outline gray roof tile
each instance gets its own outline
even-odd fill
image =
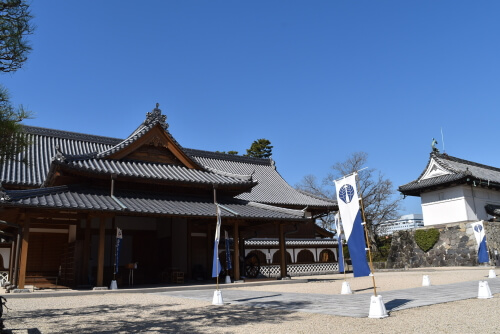
[[[192,196],[162,195],[146,193],[121,191],[115,193],[115,197],[128,208],[125,210],[111,197],[108,190],[73,185],[24,190],[9,190],[5,191],[7,198],[0,201],[5,206],[48,208],[85,211],[92,210],[119,212],[126,214],[154,214],[205,217],[215,217],[216,209],[215,204],[205,198]],[[240,218],[289,220],[305,220],[303,213],[299,210],[285,210],[268,206],[257,206],[246,201],[224,198],[218,202],[240,215],[236,216],[226,210],[222,210],[222,217]]]
[[[237,175],[227,176],[201,170],[191,169],[182,166],[131,161],[110,160],[95,158],[93,159],[57,162],[54,163],[74,169],[88,172],[110,174],[115,174],[119,176],[123,176],[156,180],[162,180],[174,182],[186,182],[194,184],[208,184],[240,186],[246,186],[250,187],[257,183],[250,179],[244,180]]]
[[[325,199],[320,199],[310,194],[296,190],[292,187],[284,180],[276,169],[273,161],[268,159],[258,159],[258,163],[255,163],[255,158],[247,160],[237,157],[234,159],[230,156],[223,154],[217,156],[212,153],[206,155],[201,151],[188,151],[200,165],[238,174],[249,174],[259,182],[250,192],[241,194],[236,197],[250,201],[278,205],[282,205],[332,207],[336,206],[336,202]]]
[[[337,202],[326,199],[322,199],[295,189],[288,184],[277,171],[272,160],[230,155],[190,149],[180,148],[205,170],[197,170],[161,164],[103,159],[132,143],[154,126],[161,125],[169,137],[178,145],[174,138],[168,133],[164,115],[156,109],[149,113],[147,119],[125,140],[114,138],[27,126],[23,127],[32,144],[24,155],[29,164],[9,161],[0,167],[0,181],[7,187],[41,187],[49,174],[51,166],[66,163],[65,167],[72,167],[92,172],[113,173],[141,178],[162,179],[183,182],[214,183],[249,187],[257,183],[249,192],[240,194],[237,198],[246,201],[293,207],[312,207],[326,209],[335,207]],[[56,157],[61,161],[54,161]]]
[[[432,152],[426,167],[419,177],[415,180],[399,187],[398,190],[405,195],[419,196],[420,192],[436,187],[440,187],[452,184],[457,184],[469,182],[475,182],[500,189],[500,169],[495,167],[489,166],[458,158],[449,155]],[[434,161],[443,168],[450,174],[423,179],[422,178],[432,161]]]

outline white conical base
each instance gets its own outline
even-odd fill
[[[490,269],[489,272],[488,278],[496,278],[497,276],[494,269]]]
[[[229,275],[228,274],[225,278],[225,282],[226,284],[231,283],[231,279]]]
[[[116,290],[117,288],[117,281],[115,280],[113,280],[111,281],[110,290]]]
[[[221,291],[219,290],[215,290],[214,292],[212,304],[215,305],[224,305],[224,304]]]
[[[370,308],[369,313],[369,318],[383,318],[388,317],[388,315],[385,306],[383,302],[382,296],[378,295],[379,296],[371,296]]]
[[[348,282],[344,281],[342,285],[341,294],[352,294],[352,292],[350,286]]]
[[[478,298],[481,299],[488,299],[493,297],[492,295],[487,281],[480,281],[479,283],[478,294]]]
[[[431,285],[429,276],[427,275],[423,275],[422,286],[429,286]]]

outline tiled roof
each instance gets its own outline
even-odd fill
[[[408,195],[419,196],[420,192],[424,191],[430,188],[463,183],[470,182],[477,185],[486,185],[492,187],[500,188],[500,169],[493,167],[465,160],[444,154],[432,152],[427,166],[417,180],[411,182],[401,186],[397,189],[402,193]],[[433,177],[423,178],[427,169],[433,161],[442,168],[447,174]]]
[[[19,187],[34,188],[43,186],[51,167],[65,163],[67,167],[72,167],[96,173],[113,173],[130,176],[154,179],[164,179],[182,182],[197,182],[201,185],[216,181],[220,184],[249,187],[257,183],[250,191],[241,194],[236,197],[246,201],[299,208],[311,207],[309,208],[332,209],[336,207],[336,202],[326,199],[322,199],[295,189],[288,184],[277,171],[273,161],[269,159],[262,159],[182,148],[168,132],[164,116],[155,108],[152,113],[148,113],[148,118],[125,140],[79,133],[25,126],[25,132],[32,144],[23,156],[29,164],[12,161],[6,162],[0,169],[0,181],[6,188]],[[158,125],[162,126],[172,141],[195,163],[202,168],[197,170],[163,164],[112,160],[104,158],[129,145],[152,127]]]
[[[27,164],[17,161],[7,161],[4,165],[0,165],[0,182],[6,185],[11,185],[31,187],[40,187],[47,176],[52,160],[57,154],[56,148],[59,147],[61,151],[73,155],[82,155],[104,150],[121,141],[119,139],[89,135],[79,133],[48,129],[29,126],[24,126],[25,133],[31,143],[26,152],[21,156],[27,159]]]
[[[286,246],[329,246],[333,247],[338,245],[337,240],[329,239],[286,239]],[[250,239],[245,239],[245,246],[251,247],[261,246],[259,247],[266,246],[275,246],[275,247],[279,246],[279,240],[274,238],[263,238],[261,239],[254,238]]]
[[[74,169],[89,172],[96,173],[115,174],[119,176],[133,177],[143,179],[158,180],[196,184],[203,184],[224,186],[248,186],[248,189],[256,183],[249,178],[244,178],[237,175],[223,175],[211,172],[207,172],[202,170],[190,169],[182,166],[131,161],[124,161],[94,158],[96,159],[87,159],[70,161],[54,162],[54,164],[68,166]]]
[[[10,205],[18,207],[88,211],[120,212],[124,214],[136,214],[169,215],[203,217],[215,217],[216,208],[213,202],[201,197],[170,195],[120,191],[113,194],[118,201],[111,197],[108,189],[91,188],[83,186],[71,185],[73,186],[62,186],[25,190],[6,190],[0,201],[6,207]],[[221,210],[223,217],[239,218],[268,219],[304,220],[304,214],[299,210],[289,210],[285,212],[278,207],[276,211],[271,207],[264,208],[242,200],[226,199],[219,199],[219,203],[238,214],[237,216],[226,210]],[[120,204],[125,205],[124,209]]]
[[[238,174],[250,174],[258,183],[250,192],[244,193],[237,196],[238,198],[246,200],[274,205],[284,205],[326,207],[332,207],[336,206],[336,202],[325,199],[321,199],[313,195],[302,192],[297,190],[292,187],[284,180],[276,169],[273,161],[269,159],[261,159],[223,154],[218,154],[197,150],[184,150],[197,161],[199,165],[217,169]]]

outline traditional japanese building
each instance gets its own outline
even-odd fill
[[[58,284],[66,286],[106,286],[114,279],[123,284],[132,273],[136,283],[159,283],[170,279],[173,273],[181,273],[187,278],[206,279],[211,277],[217,202],[222,210],[222,230],[228,232],[232,242],[231,254],[233,265],[232,275],[235,280],[245,275],[245,240],[252,238],[277,238],[280,255],[280,277],[287,274],[285,234],[293,232],[293,238],[317,238],[316,218],[337,208],[336,203],[295,190],[279,175],[273,160],[248,157],[183,148],[170,134],[166,120],[157,105],[142,124],[125,139],[120,139],[28,126],[23,127],[32,145],[15,161],[7,161],[0,169],[0,228],[5,244],[1,255],[10,280],[20,288],[37,279],[56,279]],[[123,236],[118,265],[118,275],[114,276],[115,250],[115,239],[117,228],[121,228]]]
[[[430,155],[427,165],[419,177],[415,180],[399,187],[399,191],[406,196],[420,196],[421,200],[423,219],[425,226],[432,225],[489,220],[500,215],[500,169],[498,168],[458,158],[433,150]]]

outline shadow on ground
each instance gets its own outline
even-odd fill
[[[392,311],[397,309],[397,308],[407,304],[413,300],[409,299],[394,299],[384,304],[387,311]]]
[[[126,305],[102,305],[93,307],[65,309],[55,309],[24,312],[11,310],[5,317],[5,333],[15,333],[19,331],[26,331],[31,334],[44,333],[118,333],[170,333],[174,332],[191,333],[205,333],[209,331],[227,332],[227,327],[253,324],[257,322],[279,323],[284,321],[284,316],[293,312],[282,310],[282,308],[290,309],[291,305],[277,305],[273,303],[277,309],[254,307],[247,307],[239,305],[207,306],[177,310],[172,308],[175,304],[160,304],[156,303],[151,305],[130,304]],[[292,305],[293,308],[307,307],[300,302],[301,305]]]

